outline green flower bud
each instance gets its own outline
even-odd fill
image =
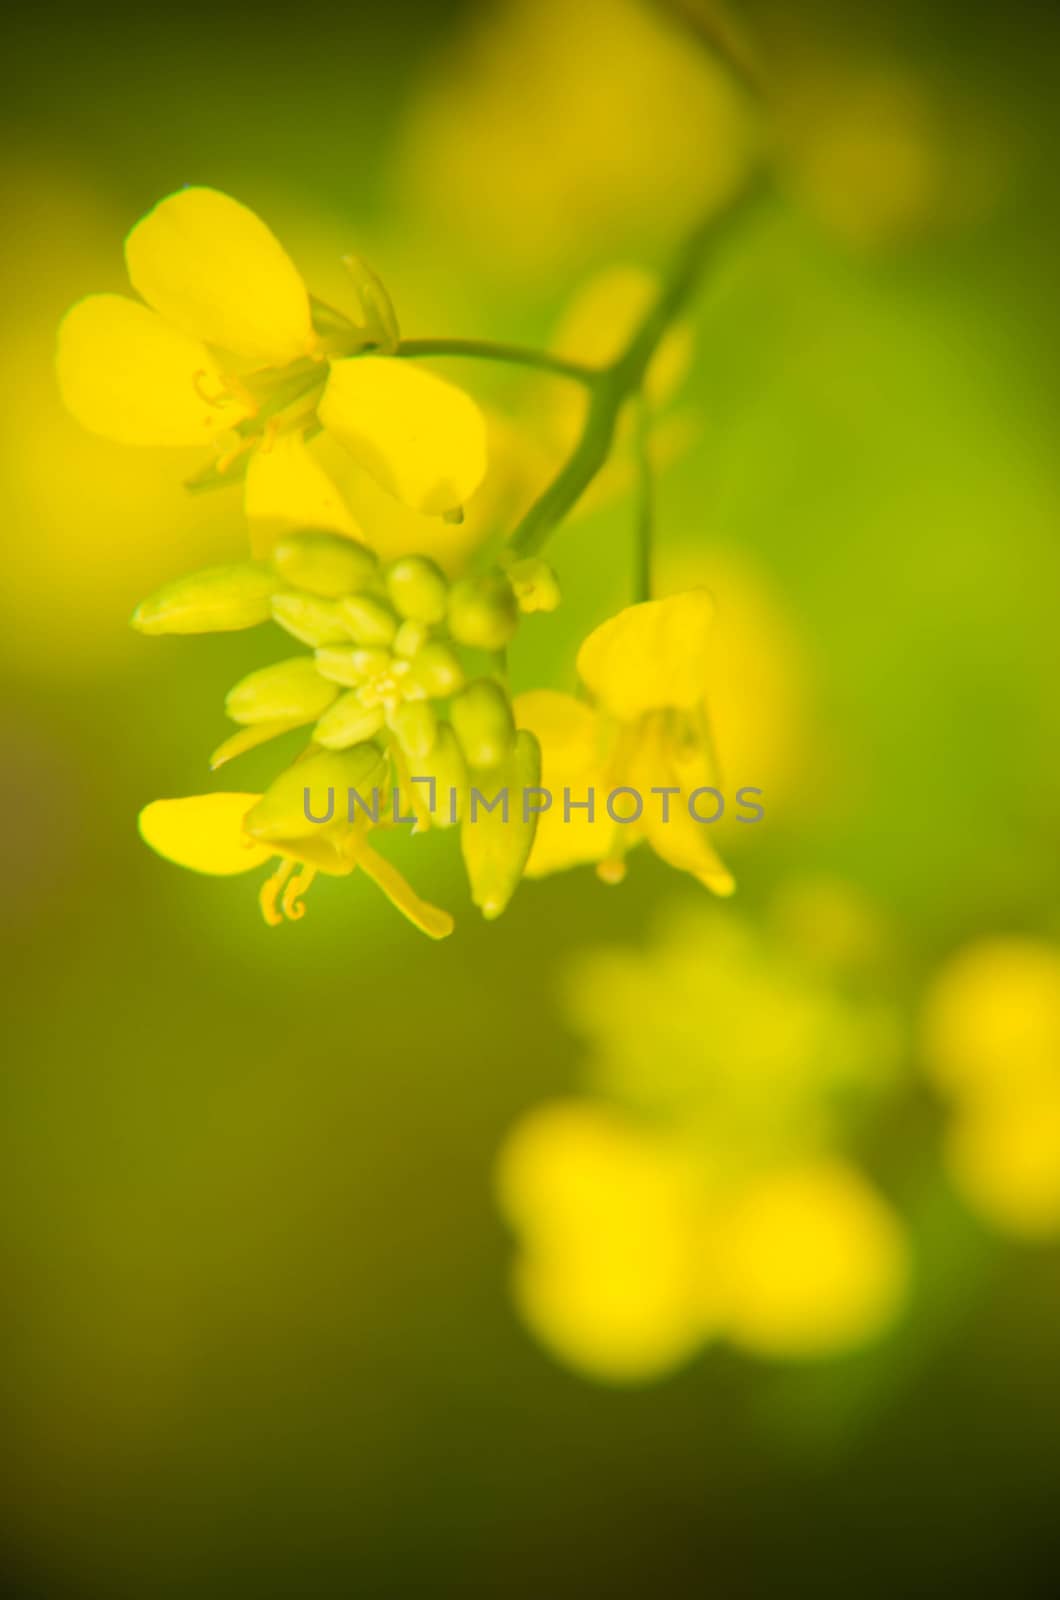
[[[503,913],[523,875],[536,832],[537,814],[531,810],[528,820],[524,820],[523,792],[540,785],[541,759],[539,744],[533,735],[525,730],[518,732],[512,749],[505,759],[487,775],[480,773],[477,785],[474,780],[461,833],[461,846],[473,900],[488,921]],[[479,798],[480,794],[493,805],[489,810]]]
[[[292,586],[326,598],[331,598],[351,593],[371,581],[376,574],[377,564],[374,554],[364,546],[351,539],[323,531],[307,530],[280,538],[272,549],[272,562],[277,575]]]
[[[244,825],[249,836],[262,841],[287,841],[347,831],[349,825],[348,790],[353,789],[369,801],[372,788],[384,784],[387,766],[381,751],[372,743],[361,743],[344,752],[322,751],[298,761],[278,777],[247,815]]]
[[[225,705],[226,712],[236,723],[251,724],[282,719],[316,720],[336,697],[337,689],[319,674],[313,657],[300,656],[265,667],[250,674],[229,691]]]
[[[353,594],[345,597],[341,602],[348,633],[358,644],[366,646],[390,646],[398,632],[398,619],[385,603],[366,594]]]
[[[453,700],[450,713],[452,724],[470,769],[494,769],[507,758],[511,750],[515,732],[514,719],[509,701],[500,686],[493,679],[481,678],[472,682]]]
[[[390,566],[385,575],[386,588],[393,604],[402,617],[427,624],[436,624],[444,619],[447,611],[448,585],[445,576],[437,565],[427,557],[413,555],[400,558]]]
[[[343,615],[336,601],[324,599],[296,590],[287,590],[274,595],[272,599],[272,614],[275,621],[290,634],[305,644],[315,647],[347,641],[349,636]]]
[[[430,752],[417,758],[413,776],[423,780],[432,779],[434,783],[434,795],[428,794],[431,825],[438,828],[448,828],[460,820],[466,813],[468,778],[467,766],[455,734],[448,724],[443,723],[438,726],[436,739]],[[425,788],[424,783],[416,787]]]
[[[277,585],[274,577],[263,564],[243,563],[204,570],[175,581],[144,600],[133,613],[130,625],[146,635],[206,633],[244,630],[267,620],[271,616],[270,602]]]
[[[332,648],[319,648],[315,653],[316,669],[322,677],[333,683],[348,687],[355,687],[386,671],[392,659],[386,650],[360,647]]]
[[[342,257],[344,266],[352,281],[357,298],[359,315],[358,324],[379,348],[390,355],[396,350],[400,341],[400,331],[393,304],[380,278],[362,258],[353,253]]]
[[[313,739],[326,749],[337,750],[344,749],[373,738],[384,724],[384,713],[382,707],[365,708],[356,690],[351,690],[338,698],[323,715],[313,730]]]
[[[527,614],[537,612],[547,613],[555,610],[562,601],[557,577],[553,569],[539,557],[530,557],[514,562],[506,568],[507,576],[513,588],[520,611]]]
[[[393,643],[393,650],[396,656],[408,659],[414,657],[429,640],[429,630],[422,622],[407,620],[400,627]]]
[[[418,686],[428,698],[447,698],[461,689],[465,681],[464,670],[458,658],[449,646],[439,641],[432,641],[424,645],[413,657],[410,664],[410,682]]]
[[[432,707],[427,701],[401,703],[392,710],[387,719],[390,727],[394,733],[402,750],[410,758],[421,758],[429,754],[434,745],[438,730],[438,719]]]
[[[518,627],[518,609],[513,591],[506,578],[499,574],[490,574],[480,577],[463,579],[452,587],[449,594],[448,619],[450,632],[457,641],[469,647],[492,651],[501,649],[511,640]]]

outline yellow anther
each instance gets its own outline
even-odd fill
[[[230,403],[230,395],[223,382],[218,389],[212,393],[206,387],[209,375],[205,369],[199,369],[192,375],[192,382],[196,394],[205,404],[213,409],[220,410]]]
[[[262,885],[259,895],[259,903],[265,922],[272,927],[280,926],[284,919],[284,914],[277,907],[277,902],[294,868],[294,862],[281,860],[279,867]],[[284,895],[284,910],[286,910],[286,895]]]
[[[312,883],[316,875],[317,869],[307,864],[303,866],[300,872],[287,883],[282,896],[282,910],[287,919],[291,921],[301,920],[305,913],[305,906],[301,899]]]

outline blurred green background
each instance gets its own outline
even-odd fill
[[[1049,1237],[1014,1241],[960,1200],[938,1158],[946,1110],[919,1068],[916,1017],[939,963],[970,940],[1004,933],[1060,938],[1060,539],[1056,23],[1043,8],[904,4],[733,8],[775,93],[781,192],[700,298],[695,361],[681,398],[696,428],[660,486],[660,571],[733,583],[768,704],[749,702],[743,783],[769,770],[767,823],[733,848],[741,916],[761,920],[789,880],[842,880],[872,901],[894,947],[885,981],[905,1037],[903,1086],[864,1141],[864,1158],[907,1221],[915,1267],[909,1308],[882,1344],[824,1363],[754,1361],[718,1344],[662,1383],[624,1389],[593,1383],[543,1352],[514,1312],[505,1288],[513,1245],[493,1203],[494,1156],[522,1112],[585,1082],[562,986],[585,948],[644,945],[657,910],[699,892],[639,855],[620,891],[581,871],[525,885],[498,925],[476,919],[447,840],[416,841],[416,885],[458,913],[453,939],[428,945],[357,877],[315,886],[304,923],[266,929],[249,885],[178,873],[139,844],[134,816],[150,798],[202,790],[227,685],[277,652],[274,638],[145,641],[125,627],[134,603],[172,576],[242,550],[241,515],[225,495],[185,501],[182,461],[89,438],[60,410],[52,367],[55,325],[80,294],[124,287],[121,237],[159,197],[190,181],[232,192],[265,217],[323,294],[342,248],[361,248],[391,286],[406,332],[542,340],[595,267],[663,262],[701,185],[724,184],[755,120],[696,39],[696,12],[611,3],[313,5],[281,9],[49,9],[8,17],[3,90],[3,521],[5,1070],[5,1540],[10,1593],[37,1596],[776,1593],[1053,1592],[1060,1435],[1060,1253]],[[516,651],[517,684],[570,688],[577,640],[629,596],[629,508],[618,499],[570,523],[553,546],[568,603]],[[514,381],[462,368],[461,381],[502,405]]]

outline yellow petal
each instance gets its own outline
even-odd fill
[[[603,707],[620,720],[632,720],[648,711],[669,707],[690,708],[702,699],[706,685],[709,633],[713,604],[708,591],[697,588],[666,599],[643,603],[627,608],[598,627],[583,643],[577,659],[578,673]]]
[[[1060,1052],[1060,946],[1027,937],[997,936],[973,942],[952,956],[932,983],[925,1006],[923,1044],[928,1066],[941,1089],[970,1103],[983,1099],[1002,1099],[1017,1092],[1034,1093],[1056,1081]]]
[[[852,1167],[840,1161],[823,1162],[777,1172],[758,1180],[722,1220],[725,1269],[723,1275],[730,1335],[739,1345],[766,1356],[813,1358],[830,1356],[858,1347],[887,1330],[900,1312],[908,1286],[908,1251],[899,1220],[888,1205]]]
[[[317,412],[323,424],[382,487],[412,509],[435,516],[462,506],[476,490],[486,473],[486,421],[476,404],[459,388],[402,360],[371,356],[332,362],[329,380]]]
[[[514,709],[517,726],[535,733],[541,748],[542,765],[541,786],[551,797],[551,806],[540,814],[534,843],[524,876],[538,877],[576,865],[602,860],[608,854],[614,830],[605,812],[606,793],[597,752],[598,718],[591,708],[571,696],[544,689],[517,696]],[[594,790],[594,820],[578,802],[585,802]],[[565,792],[569,788],[570,812],[565,812]]]
[[[1012,1096],[1000,1092],[996,1101],[961,1110],[946,1137],[945,1156],[952,1179],[970,1206],[1002,1232],[1029,1239],[1055,1237],[1060,1230],[1060,1087],[1053,1085],[1027,1093],[1014,1083]]]
[[[670,1146],[591,1100],[551,1102],[532,1111],[516,1126],[502,1153],[498,1174],[501,1205],[521,1237],[523,1252],[515,1270],[513,1287],[520,1311],[537,1336],[566,1363],[606,1382],[637,1382],[658,1378],[686,1360],[704,1340],[697,1296],[699,1261],[698,1195],[692,1173]]]
[[[295,530],[308,528],[334,532],[353,538],[360,537],[360,529],[337,487],[309,452],[302,433],[290,432],[278,436],[255,451],[248,465],[245,488],[245,509],[250,528],[252,547],[258,553],[266,553],[276,539]]]
[[[262,798],[256,794],[234,793],[215,793],[149,803],[139,814],[139,831],[144,841],[159,854],[177,864],[202,873],[225,876],[243,873],[263,863],[276,853],[273,849],[247,840],[243,830],[244,816]]]
[[[250,359],[271,365],[283,365],[309,353],[314,343],[308,294],[299,273],[273,234],[254,213],[230,197],[209,188],[188,188],[164,198],[130,231],[124,252],[131,282],[147,302],[167,320],[205,342]]]
[[[86,297],[68,312],[59,329],[56,361],[59,386],[66,407],[85,428],[122,443],[149,446],[186,446],[204,444],[248,415],[250,411],[225,392],[220,368],[203,344],[168,324],[154,312],[125,296],[105,294]]]
[[[688,803],[696,788],[705,785],[709,774],[701,774],[702,780],[688,781],[687,767],[677,764],[668,742],[664,715],[647,716],[638,733],[631,737],[631,747],[622,772],[615,776],[615,784],[628,784],[643,798],[644,806],[639,828],[657,855],[675,870],[687,872],[716,894],[727,897],[733,893],[736,881],[715,852],[711,838],[711,823],[695,819]],[[698,815],[711,816],[717,807],[710,796],[699,796],[695,802]],[[657,787],[669,787],[679,791],[669,795],[667,804],[662,796],[650,792]]]

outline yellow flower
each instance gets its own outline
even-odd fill
[[[999,937],[981,940],[955,955],[937,976],[926,998],[923,1029],[925,1064],[954,1111],[944,1146],[947,1165],[956,1187],[976,1211],[999,1229],[1032,1239],[1060,1233],[1060,947],[1033,938]]]
[[[630,847],[643,838],[667,864],[689,873],[720,896],[732,893],[735,881],[714,852],[707,830],[717,802],[696,797],[716,784],[705,705],[711,598],[705,590],[693,590],[667,599],[631,606],[597,628],[584,642],[578,656],[578,671],[596,706],[551,690],[522,694],[515,703],[518,724],[536,734],[543,752],[542,784],[555,798],[541,819],[526,875],[539,876],[579,863],[596,862],[607,881],[618,881],[624,873],[623,858]],[[593,795],[592,813],[582,806]],[[637,797],[641,814],[633,819]]]
[[[532,1330],[561,1360],[593,1377],[613,1382],[644,1381],[663,1376],[693,1355],[704,1338],[698,1282],[698,1238],[695,1179],[671,1149],[604,1105],[587,1100],[546,1103],[527,1114],[509,1136],[500,1156],[497,1178],[500,1206],[522,1244],[512,1279],[517,1307]]]
[[[219,482],[245,468],[247,509],[260,546],[283,530],[306,523],[355,536],[358,526],[345,499],[306,447],[306,439],[323,426],[385,491],[416,512],[434,516],[458,511],[479,485],[486,467],[485,425],[476,404],[458,388],[406,361],[370,351],[394,349],[392,318],[380,316],[378,284],[369,296],[356,276],[353,281],[363,320],[355,323],[313,299],[284,249],[261,220],[234,199],[208,188],[187,188],[163,199],[128,234],[125,251],[130,280],[141,301],[114,294],[91,295],[70,309],[60,328],[57,359],[60,386],[68,408],[88,429],[127,444],[186,446],[213,443],[220,453],[206,477]]]
[[[888,1331],[903,1307],[910,1268],[903,1231],[891,1208],[852,1165],[834,1156],[784,1165],[753,1176],[737,1187],[725,1184],[680,1136],[640,1125],[615,1108],[587,1099],[545,1104],[526,1115],[509,1136],[498,1165],[499,1202],[521,1245],[512,1280],[516,1304],[530,1328],[560,1360],[594,1378],[613,1383],[647,1382],[672,1372],[711,1339],[722,1338],[755,1356],[780,1359],[825,1359],[859,1347]]]
[[[278,866],[262,885],[259,900],[266,923],[274,927],[285,919],[299,920],[305,912],[302,897],[318,872],[333,876],[347,876],[359,867],[406,917],[432,938],[446,937],[453,929],[449,914],[422,901],[393,866],[367,843],[365,822],[350,825],[342,818],[335,827],[303,823],[299,836],[288,839],[274,837],[267,818],[258,826],[254,820],[266,797],[251,793],[215,793],[152,802],[141,811],[138,825],[144,841],[161,856],[188,869],[210,875],[229,876],[250,871],[277,857]],[[345,796],[337,802],[341,811]]]
[[[565,1010],[573,1030],[585,1041],[592,1085],[649,1118],[675,1121],[710,1152],[711,1162],[733,1181],[778,1162],[801,1161],[842,1140],[851,1121],[869,1116],[895,1085],[901,1037],[894,1007],[874,995],[867,973],[854,992],[824,964],[819,951],[783,928],[779,932],[700,899],[665,912],[644,948],[605,947],[581,952],[564,977]]]

